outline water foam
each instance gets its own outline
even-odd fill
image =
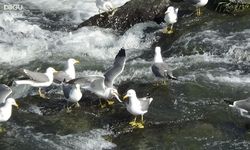
[[[63,16],[62,20],[71,21],[69,22],[79,23],[99,13],[95,3],[95,0],[72,0],[68,1],[54,0],[39,0],[41,1],[26,0],[25,3],[30,3],[30,4],[29,6],[29,7],[33,7],[33,9],[38,9],[44,12],[57,12],[59,11],[64,13],[64,18]],[[115,7],[119,7],[126,3],[126,2],[130,0],[114,0],[112,1]],[[34,6],[30,6],[31,5],[33,5]]]
[[[46,61],[49,56],[52,61],[51,57],[60,58],[60,57],[65,58],[76,56],[81,57],[87,56],[99,60],[109,60],[113,59],[116,54],[122,46],[126,49],[134,49],[135,54],[138,54],[138,49],[142,50],[149,47],[155,40],[155,36],[151,33],[144,33],[144,30],[148,27],[156,26],[156,24],[151,22],[138,24],[133,27],[127,31],[124,35],[119,35],[114,31],[110,29],[104,29],[96,27],[84,27],[74,32],[70,33],[65,32],[61,31],[50,31],[42,29],[38,26],[31,23],[27,21],[19,20],[20,16],[21,18],[25,17],[19,14],[3,12],[0,16],[0,25],[4,30],[0,31],[3,38],[0,44],[0,52],[5,56],[0,61],[1,62],[9,63],[15,65],[20,65],[28,62],[34,60],[38,59]]]
[[[13,126],[11,131],[10,129],[7,134],[9,139],[11,138],[15,138],[19,142],[27,145],[27,147],[31,148],[46,149],[67,150],[74,149],[78,150],[83,149],[111,149],[116,147],[116,145],[106,140],[103,136],[109,136],[113,134],[112,132],[107,130],[101,129],[94,129],[84,133],[71,134],[67,135],[62,135],[46,133],[36,132],[33,131],[33,127],[28,126],[26,127],[22,127],[14,125],[10,125]],[[26,143],[31,143],[32,140],[32,144],[28,144]]]

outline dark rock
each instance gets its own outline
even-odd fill
[[[207,5],[208,8],[218,12],[220,13],[224,13],[235,14],[243,12],[248,11],[250,10],[250,0],[209,0],[208,4]]]
[[[97,26],[105,28],[110,28],[121,31],[125,31],[131,27],[132,26],[138,23],[148,21],[155,21],[158,23],[162,22],[164,18],[164,13],[166,10],[169,4],[169,0],[131,0],[124,5],[118,8],[115,14],[111,17],[109,17],[108,13],[102,13],[103,17],[100,17],[100,15],[96,15],[85,21],[78,26],[77,29],[82,27],[85,26]]]

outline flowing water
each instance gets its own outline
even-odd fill
[[[114,107],[103,109],[99,109],[97,97],[89,93],[84,93],[84,98],[80,101],[81,109],[75,109],[70,113],[66,113],[63,108],[66,104],[60,90],[49,90],[50,100],[45,100],[38,97],[36,89],[25,86],[13,87],[13,97],[17,98],[20,106],[18,110],[14,108],[12,117],[8,122],[0,124],[5,131],[0,134],[0,149],[148,149],[248,149],[250,145],[249,120],[239,116],[238,112],[229,108],[227,102],[246,98],[250,96],[250,14],[244,14],[237,16],[221,15],[206,10],[207,15],[198,19],[192,16],[183,16],[176,25],[177,29],[175,35],[166,36],[160,33],[163,26],[152,22],[136,24],[123,34],[113,30],[94,27],[84,27],[76,31],[70,32],[70,29],[81,22],[98,13],[94,0],[73,0],[69,1],[49,0],[34,1],[30,0],[13,1],[9,0],[2,0],[0,4],[14,3],[23,5],[24,9],[20,11],[1,11],[0,16],[0,68],[0,82],[10,85],[15,78],[23,78],[20,68],[25,68],[40,71],[44,71],[48,66],[52,66],[59,70],[63,68],[63,64],[67,59],[72,57],[80,60],[81,64],[76,66],[77,76],[92,74],[100,74],[111,65],[116,54],[122,46],[126,49],[128,59],[124,72],[117,80],[116,85],[123,96],[127,90],[132,88],[136,90],[139,97],[149,93],[154,99],[148,113],[145,116],[145,129],[132,129],[127,123],[133,118],[126,110],[124,105],[116,103]],[[154,53],[154,45],[163,45],[162,49],[164,60],[174,69],[173,74],[178,77],[179,81],[169,81],[167,85],[155,86],[155,81],[150,69]],[[115,5],[122,6],[126,1],[115,0]]]

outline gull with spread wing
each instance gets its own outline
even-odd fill
[[[68,83],[73,83],[82,85],[81,86],[81,88],[88,90],[92,92],[98,96],[107,100],[108,104],[110,105],[114,103],[113,101],[109,100],[110,99],[113,97],[115,97],[120,103],[119,95],[117,90],[113,85],[116,78],[123,72],[126,60],[126,56],[125,49],[122,48],[118,53],[115,58],[115,59],[114,63],[112,67],[108,69],[104,75],[92,75],[74,79],[68,82]]]

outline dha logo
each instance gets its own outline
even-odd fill
[[[23,5],[17,4],[6,4],[8,5],[4,5],[4,10],[15,11],[19,11],[23,10]]]

